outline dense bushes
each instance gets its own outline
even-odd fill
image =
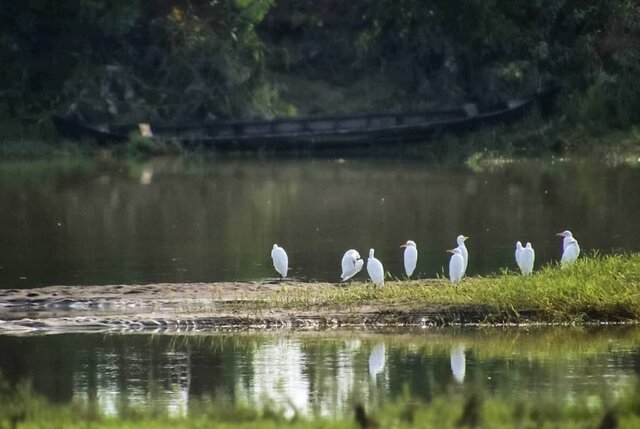
[[[634,0],[458,0],[362,0],[354,3],[335,0],[183,0],[172,2],[157,0],[73,0],[62,2],[29,0],[7,3],[0,11],[0,118],[41,118],[53,110],[73,111],[95,117],[110,115],[133,120],[206,120],[215,117],[252,117],[294,113],[295,107],[282,101],[276,88],[290,86],[289,102],[299,105],[313,97],[311,81],[322,82],[320,94],[336,87],[343,95],[316,102],[318,111],[404,108],[457,103],[463,100],[489,102],[535,90],[552,78],[563,87],[566,113],[569,120],[625,127],[640,122],[640,6]]]
[[[272,115],[281,108],[276,96],[262,76],[263,62],[262,45],[253,28],[270,8],[272,0],[194,1],[165,2],[148,0],[104,2],[93,0],[73,0],[62,2],[52,2],[44,0],[27,0],[23,2],[11,2],[0,10],[0,94],[0,115],[12,117],[38,116],[60,107],[92,116],[115,115],[133,120],[149,120],[166,118],[200,120],[216,116],[237,116]]]

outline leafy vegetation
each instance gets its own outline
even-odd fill
[[[59,5],[44,1],[14,2],[0,10],[0,121],[42,126],[52,111],[71,113],[95,119],[114,118],[133,121],[205,121],[220,117],[265,117],[303,113],[397,109],[458,103],[470,100],[487,103],[536,90],[553,79],[563,88],[564,111],[570,123],[627,127],[640,121],[640,86],[636,78],[640,70],[640,50],[636,49],[640,31],[640,8],[633,0],[585,2],[576,0],[494,1],[391,0],[350,2],[262,0],[186,0],[170,3],[147,0],[104,2],[72,0]]]

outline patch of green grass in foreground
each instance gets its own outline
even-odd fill
[[[368,304],[381,309],[387,306],[398,306],[407,310],[419,310],[429,306],[477,306],[488,318],[507,315],[516,321],[521,313],[534,314],[539,321],[558,322],[576,322],[592,320],[613,321],[640,320],[640,253],[628,255],[595,255],[581,258],[569,267],[562,269],[556,264],[549,265],[535,271],[532,276],[526,277],[508,271],[492,276],[465,278],[459,285],[452,285],[446,279],[406,281],[388,281],[381,289],[368,284],[356,284],[342,287],[320,288],[311,285],[303,289],[288,288],[284,286],[275,298],[265,304],[270,307],[299,308],[326,307],[347,309]]]
[[[473,391],[449,397],[439,397],[428,403],[414,400],[406,395],[369,413],[354,413],[337,419],[296,415],[288,419],[282,412],[267,408],[259,410],[240,405],[228,406],[201,403],[184,416],[172,418],[161,411],[129,410],[119,417],[106,416],[91,406],[77,403],[69,405],[53,405],[35,394],[24,384],[13,390],[5,384],[0,389],[0,427],[5,428],[139,428],[171,429],[188,428],[338,428],[457,428],[461,427],[508,428],[583,428],[600,427],[625,429],[640,427],[640,396],[637,389],[624,391],[616,400],[608,400],[599,396],[578,397],[564,404],[542,398],[532,401],[516,400],[502,401],[495,398],[484,398]]]

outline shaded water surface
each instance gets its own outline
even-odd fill
[[[129,407],[150,408],[176,414],[197,410],[201,401],[229,403],[271,404],[288,411],[335,416],[350,412],[355,401],[372,408],[392,400],[407,391],[413,398],[426,401],[441,396],[454,398],[474,391],[499,398],[529,400],[540,398],[567,403],[593,395],[609,400],[634,385],[640,356],[640,329],[627,327],[599,328],[464,329],[429,329],[382,333],[366,331],[249,333],[165,336],[161,335],[77,334],[23,337],[0,336],[0,370],[11,383],[29,378],[36,391],[59,403],[74,401],[95,403],[105,413],[118,415]]]
[[[454,246],[457,234],[469,235],[469,275],[494,272],[505,266],[514,269],[513,252],[515,240],[532,241],[539,265],[560,258],[560,242],[553,234],[570,227],[584,250],[620,251],[640,249],[640,191],[640,170],[637,163],[610,166],[600,162],[548,160],[520,161],[506,164],[444,165],[424,161],[372,160],[253,159],[159,160],[144,164],[109,161],[29,162],[0,163],[0,288],[29,287],[56,284],[88,284],[254,280],[275,276],[269,256],[272,243],[283,245],[289,254],[291,277],[331,281],[338,279],[343,251],[356,247],[364,257],[371,246],[393,276],[403,274],[400,244],[411,238],[419,244],[418,274],[430,277],[442,272],[449,258],[445,250]]]

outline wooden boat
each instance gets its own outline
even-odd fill
[[[139,124],[117,125],[83,123],[68,117],[54,116],[53,121],[61,136],[74,139],[91,137],[101,144],[126,143],[133,133],[141,133],[151,139],[179,141],[186,149],[199,147],[221,150],[295,149],[302,150],[353,148],[391,142],[423,142],[441,133],[460,133],[501,123],[509,123],[521,118],[544,98],[549,96],[550,91],[546,90],[524,98],[511,100],[491,106],[481,107],[474,104],[466,104],[456,109],[398,113],[339,116],[284,118],[252,121],[224,120],[204,124],[175,126],[156,124]]]

